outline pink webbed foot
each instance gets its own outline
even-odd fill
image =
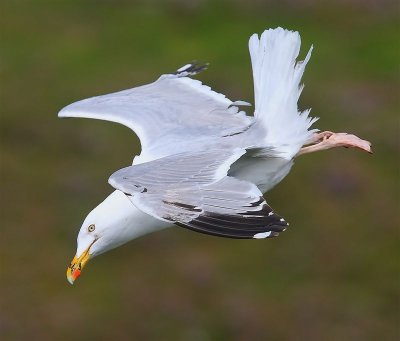
[[[301,148],[297,155],[298,156],[304,154],[327,149],[338,147],[353,148],[357,148],[372,154],[371,145],[370,141],[363,140],[356,136],[351,134],[343,133],[335,133],[328,131],[323,132],[314,134],[312,138],[308,142],[306,146]]]

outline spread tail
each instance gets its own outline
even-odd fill
[[[311,55],[312,47],[310,49],[304,61],[296,62],[301,43],[299,33],[280,28],[265,30],[259,39],[257,34],[250,36],[249,47],[253,72],[255,100],[255,116],[257,125],[262,125],[266,131],[264,147],[272,147],[283,157],[291,159],[314,133],[316,129],[308,130],[317,119],[309,117],[310,110],[298,111],[297,103],[303,87],[300,83],[305,67]]]

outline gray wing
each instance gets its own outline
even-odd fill
[[[227,175],[230,165],[246,152],[242,149],[230,150],[203,151],[192,153],[184,153],[125,168],[116,172],[110,177],[109,181],[112,186],[128,194],[134,205],[144,212],[161,220],[170,222],[203,233],[233,238],[264,238],[278,235],[281,231],[285,230],[288,224],[268,206],[259,189],[250,182],[237,179]]]
[[[245,102],[233,102],[223,95],[213,91],[199,81],[187,77],[200,71],[205,67],[199,67],[194,64],[188,64],[178,70],[176,74],[167,74],[162,76],[154,83],[114,93],[82,100],[67,106],[59,112],[59,117],[78,117],[98,119],[116,122],[131,128],[139,137],[142,147],[141,158],[134,163],[140,163],[189,150],[195,145],[199,145],[203,141],[209,142],[214,138],[235,134],[244,130],[251,124],[252,118],[239,111],[235,104],[240,105],[249,104]]]

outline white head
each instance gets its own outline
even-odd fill
[[[100,204],[90,212],[84,221],[77,237],[77,250],[75,256],[67,270],[67,278],[71,285],[80,274],[82,269],[89,259],[123,244],[135,237],[133,226],[135,214],[137,210],[126,195],[120,191],[117,190],[112,193]]]
[[[108,196],[105,200],[89,213],[82,225],[77,238],[77,250],[75,256],[67,270],[67,279],[72,284],[79,276],[83,268],[89,259],[107,251],[117,247],[133,239],[148,233],[170,227],[171,223],[159,220],[147,214],[136,208],[127,195],[120,191],[116,190]]]

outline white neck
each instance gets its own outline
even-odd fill
[[[103,231],[104,236],[98,239],[95,245],[97,250],[96,255],[112,249],[140,236],[172,226],[171,224],[157,219],[137,209],[130,200],[123,192],[117,190],[112,193],[91,212],[96,214],[96,218],[109,228]],[[86,225],[90,224],[91,214],[89,214]]]
[[[127,231],[120,231],[125,233],[127,237],[130,237],[129,240],[136,238],[149,233],[163,229],[170,226],[172,224],[164,222],[149,215],[136,208],[129,198],[122,191],[116,190],[105,200],[113,200],[112,205],[114,209],[119,211],[123,225]]]

